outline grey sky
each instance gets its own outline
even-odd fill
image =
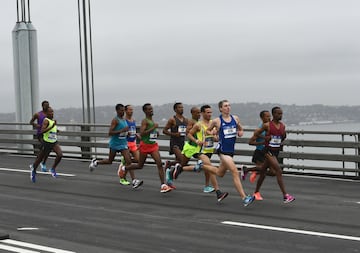
[[[225,98],[233,102],[267,102],[285,104],[359,105],[360,61],[360,0],[261,0],[257,1],[233,0],[133,0],[129,1],[115,0],[91,0],[95,91],[96,106],[120,103],[139,105],[148,102],[158,105],[178,101],[189,104],[214,103]],[[54,108],[81,107],[81,97],[77,5],[77,0],[31,0],[31,19],[38,35],[40,99],[48,99]],[[3,88],[0,94],[0,112],[15,112],[12,43],[11,33],[16,21],[16,0],[1,1],[0,29],[1,33],[0,42],[1,57],[0,66],[0,78]]]

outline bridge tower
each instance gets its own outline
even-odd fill
[[[16,0],[17,8],[17,22],[12,32],[13,48],[13,55],[15,91],[16,122],[22,122],[26,123],[29,122],[33,114],[40,109],[39,94],[38,54],[37,47],[37,32],[31,22],[30,15],[30,0]],[[18,127],[23,130],[28,129],[32,129],[32,126],[28,125],[22,125]],[[23,145],[23,149],[30,148]]]
[[[17,22],[12,32],[13,44],[14,72],[16,109],[16,122],[29,122],[33,114],[40,109],[39,94],[38,54],[37,47],[37,32],[31,22],[29,0],[17,0]]]

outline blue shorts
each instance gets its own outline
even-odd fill
[[[128,147],[125,143],[125,145],[122,145],[110,146],[110,150],[114,152],[120,152],[129,148]]]

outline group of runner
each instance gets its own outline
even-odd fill
[[[112,119],[108,133],[110,137],[109,144],[109,154],[107,159],[92,159],[89,167],[91,172],[102,164],[112,164],[117,153],[121,153],[122,160],[118,168],[119,183],[123,185],[130,185],[134,188],[140,187],[144,182],[136,178],[134,171],[143,168],[148,155],[152,157],[156,165],[160,182],[160,192],[165,193],[176,189],[174,182],[183,171],[204,172],[205,178],[204,192],[208,193],[215,192],[218,203],[226,198],[229,194],[220,190],[217,177],[223,177],[227,171],[231,173],[234,185],[245,206],[263,198],[260,193],[260,188],[267,174],[275,175],[283,197],[283,203],[290,203],[296,199],[286,192],[282,175],[282,170],[277,159],[286,137],[285,125],[281,122],[282,116],[282,111],[280,107],[271,108],[272,119],[269,111],[261,111],[260,116],[262,121],[249,140],[249,144],[256,146],[252,160],[254,167],[237,166],[233,158],[235,151],[235,145],[237,137],[242,137],[244,132],[239,117],[231,113],[231,107],[228,100],[223,100],[218,103],[220,115],[212,120],[212,109],[210,105],[204,105],[199,108],[195,107],[191,108],[192,119],[188,119],[183,116],[184,108],[182,103],[175,103],[173,108],[175,113],[167,122],[162,133],[170,137],[169,154],[174,155],[176,160],[163,162],[160,155],[157,139],[159,135],[159,125],[153,119],[153,106],[149,103],[144,104],[142,108],[145,116],[142,120],[138,133],[135,119],[133,117],[133,107],[129,105],[118,104],[115,106],[116,116]],[[30,123],[37,127],[39,139],[42,145],[41,150],[34,163],[30,165],[32,182],[36,182],[36,169],[40,163],[43,171],[47,170],[45,162],[48,155],[52,150],[56,152],[57,156],[50,171],[53,177],[57,176],[55,168],[60,161],[62,156],[61,150],[56,137],[56,122],[53,118],[53,111],[46,100],[45,107],[41,113],[34,114]],[[250,171],[250,182],[257,181],[255,190],[253,194],[246,194],[240,180],[245,180]],[[219,166],[214,166],[211,162],[211,158],[214,153],[219,156]],[[196,164],[189,164],[190,159],[197,159]],[[126,178],[128,170],[131,177],[131,183]]]

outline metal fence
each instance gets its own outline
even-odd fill
[[[287,130],[288,137],[285,143],[283,151],[279,155],[280,160],[284,173],[290,173],[311,174],[342,177],[347,177],[360,179],[360,172],[359,168],[360,160],[359,154],[360,146],[359,140],[360,136],[360,132],[315,131]],[[98,124],[93,125],[89,124],[58,124],[59,134],[59,142],[62,148],[64,156],[81,159],[90,159],[93,157],[103,158],[108,156],[108,125]],[[3,123],[0,123],[0,153],[25,154],[36,154],[39,148],[39,144],[36,138],[34,129],[27,123]],[[254,148],[253,146],[248,145],[248,141],[254,129],[245,129],[243,137],[237,139],[235,157],[235,162],[239,164],[252,165],[251,160]],[[169,155],[168,151],[169,147],[169,137],[164,135],[160,134],[159,141],[160,150],[163,160],[171,160],[175,158]],[[212,159],[213,164],[219,164],[218,158],[215,154]],[[158,132],[162,133],[162,127],[160,127]]]

